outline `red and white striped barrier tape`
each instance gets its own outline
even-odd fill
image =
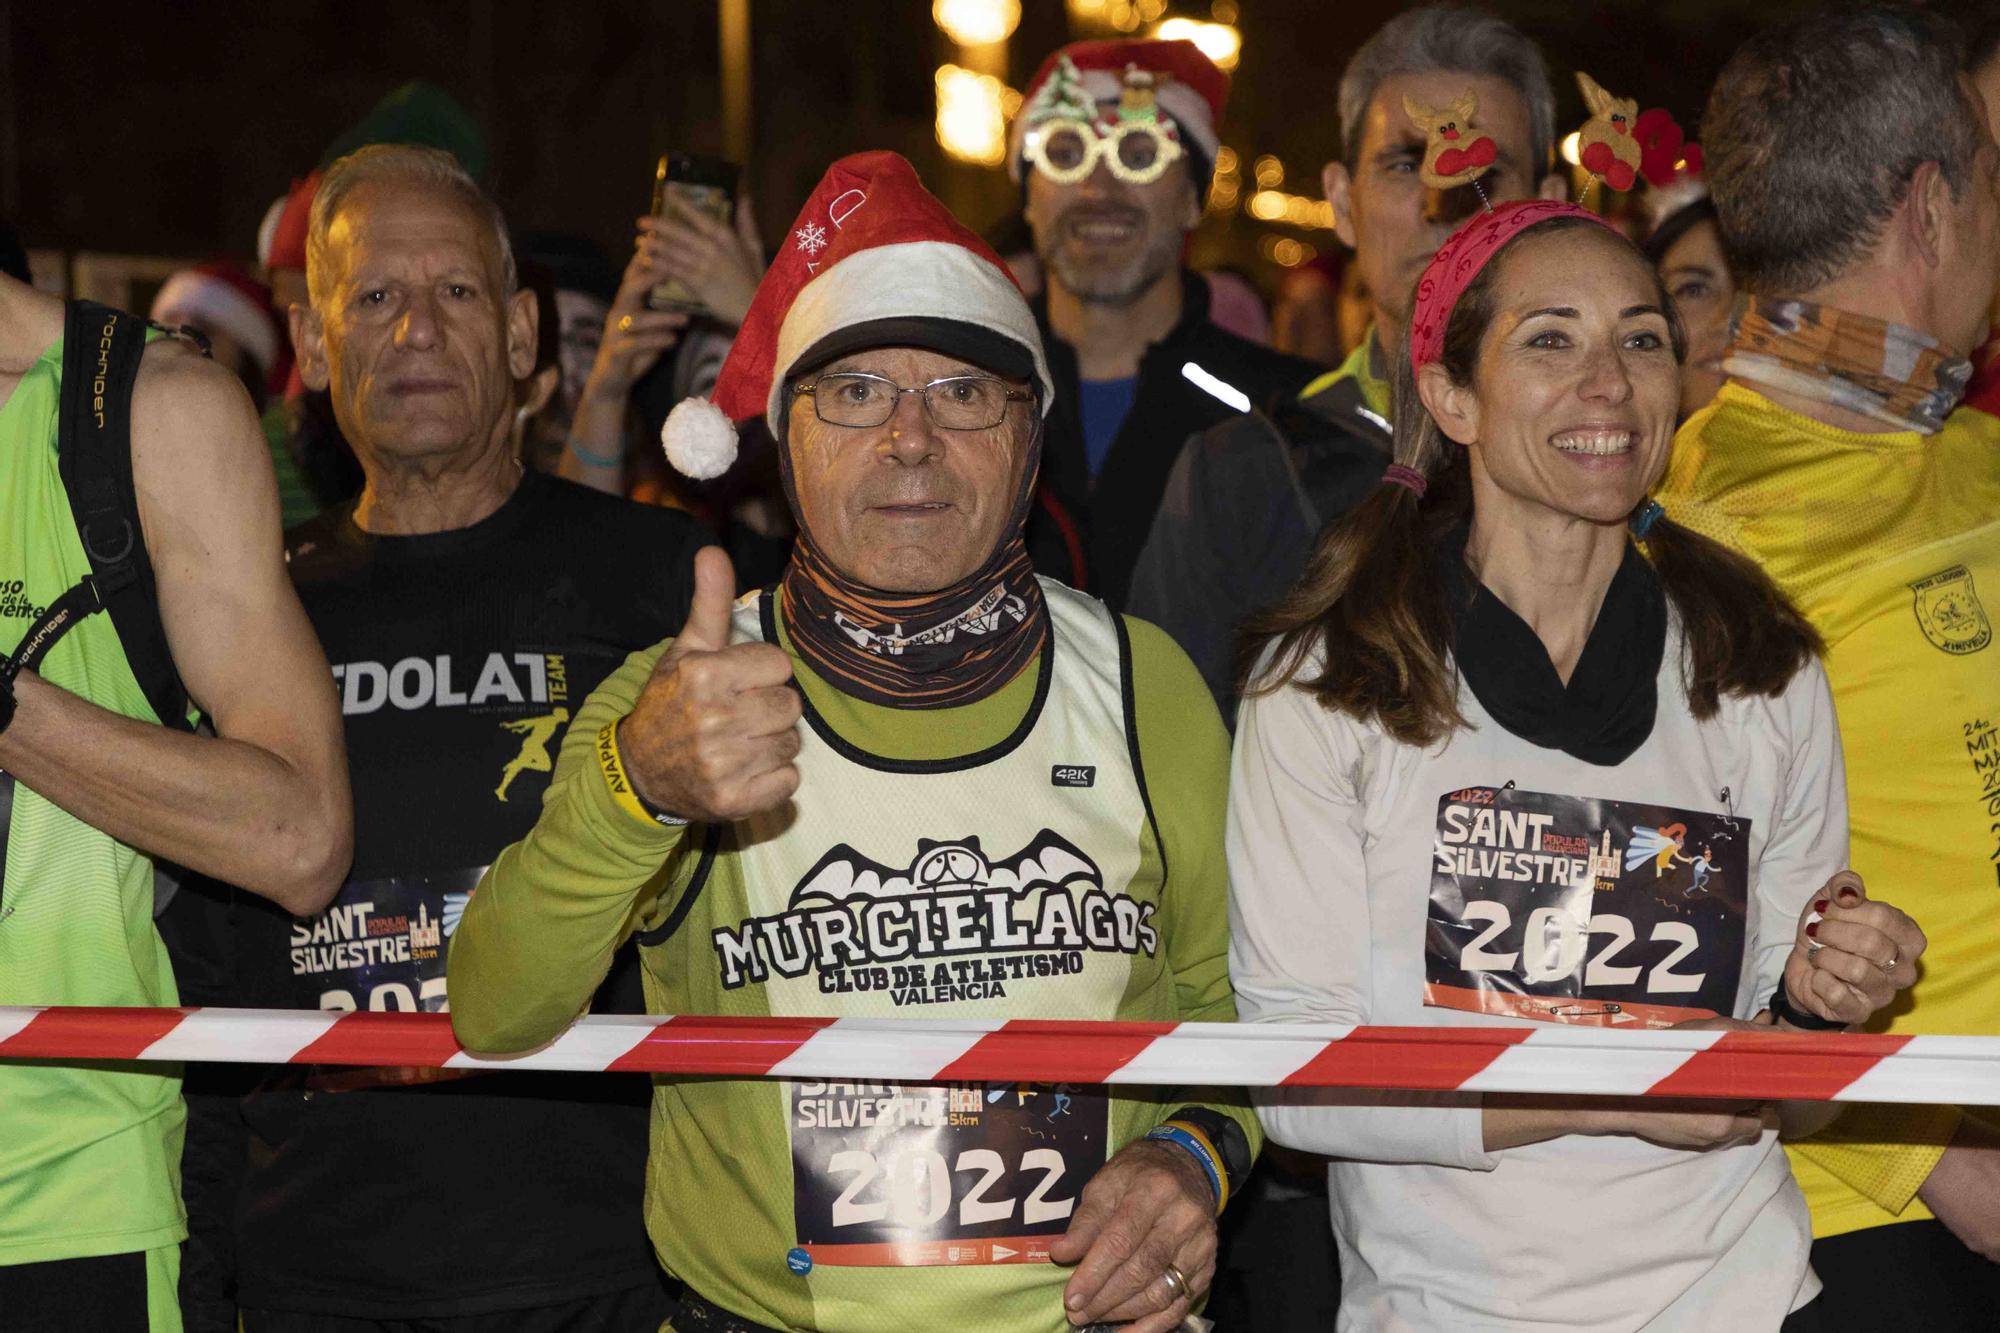
[[[0,1008],[0,1058],[131,1060],[638,1072],[857,1081],[955,1082],[1020,1081],[1161,1085],[1284,1086],[2000,1105],[2000,1037],[1850,1035],[1686,1030],[1629,1031],[1568,1026],[1397,1028],[1329,1025],[625,1016],[588,1016],[535,1053],[498,1059],[468,1054],[455,1041],[447,1015],[234,1009]]]

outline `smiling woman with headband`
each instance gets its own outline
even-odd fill
[[[1674,429],[1682,339],[1654,273],[1634,247],[1584,209],[1538,200],[1476,215],[1441,248],[1418,284],[1407,356],[1398,371],[1394,460],[1376,493],[1328,533],[1294,596],[1257,625],[1231,791],[1232,973],[1245,1019],[1408,1025],[1517,1023],[1831,1029],[1865,1019],[1913,981],[1922,932],[1848,873],[1842,767],[1816,636],[1755,569],[1641,502],[1663,468]],[[1344,1281],[1340,1328],[1811,1329],[1806,1213],[1777,1142],[1776,1108],[1712,1103],[1278,1090],[1260,1110],[1272,1141],[1328,1156]]]

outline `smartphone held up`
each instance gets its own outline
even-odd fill
[[[652,201],[653,216],[672,217],[675,210],[705,215],[725,225],[731,222],[741,169],[736,163],[686,154],[667,154],[658,159]],[[678,280],[670,278],[655,285],[648,294],[647,305],[650,309],[702,315],[713,314],[699,296]]]

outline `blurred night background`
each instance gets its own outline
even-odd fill
[[[1224,140],[1235,156],[1195,244],[1197,266],[1239,268],[1268,292],[1285,269],[1337,244],[1317,218],[1319,166],[1337,151],[1336,80],[1349,53],[1400,6],[1360,0],[894,0],[633,0],[383,3],[376,0],[70,5],[34,0],[0,1],[0,216],[19,228],[43,285],[90,289],[93,272],[124,274],[137,305],[148,273],[208,255],[251,259],[264,211],[388,90],[415,78],[441,85],[482,124],[491,154],[490,183],[515,230],[560,230],[592,237],[622,263],[659,154],[677,150],[741,160],[767,243],[777,237],[829,161],[854,149],[891,147],[910,157],[933,187],[974,227],[994,232],[1018,201],[999,163],[1002,114],[1051,48],[1078,36],[1193,32],[1235,58]],[[1713,74],[1745,34],[1806,7],[1802,0],[1503,0],[1490,6],[1543,43],[1568,129],[1585,118],[1571,72],[1580,67],[1643,106],[1665,105],[1692,133]]]

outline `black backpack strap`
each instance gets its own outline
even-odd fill
[[[92,569],[91,576],[49,608],[67,607],[71,614],[36,646],[42,654],[70,626],[100,608],[109,614],[132,671],[155,714],[165,726],[188,730],[189,697],[174,665],[159,612],[157,586],[141,531],[131,457],[131,416],[134,387],[145,344],[145,323],[128,314],[93,302],[75,301],[66,304],[57,464],[82,544]]]

